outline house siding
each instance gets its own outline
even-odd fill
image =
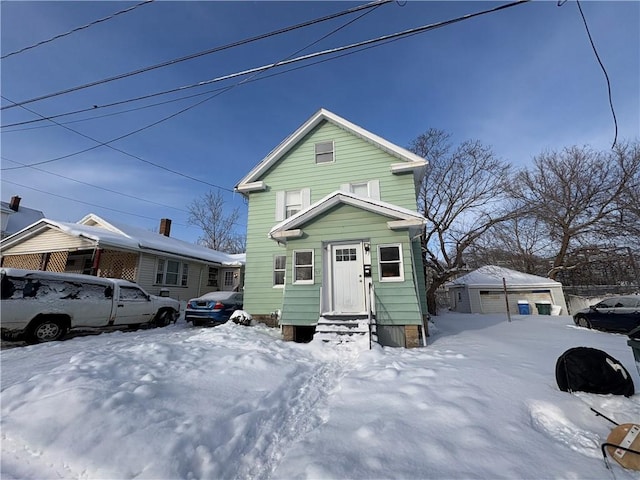
[[[413,280],[412,250],[410,246],[410,239],[407,232],[389,230],[387,226],[389,218],[348,205],[339,205],[318,216],[309,224],[303,226],[304,238],[290,240],[287,245],[287,276],[285,290],[285,300],[282,315],[281,324],[301,325],[314,325],[318,322],[320,306],[320,290],[323,279],[323,270],[325,246],[327,242],[354,241],[367,241],[371,243],[372,275],[376,297],[377,323],[387,325],[420,325],[422,320],[420,305]],[[394,282],[379,282],[379,275],[377,246],[381,244],[402,244],[404,281]],[[292,283],[292,251],[314,249],[314,285],[297,285]]]
[[[390,171],[391,164],[400,162],[397,158],[345,130],[325,121],[320,124],[307,135],[260,178],[268,186],[267,190],[249,193],[245,287],[245,310],[256,316],[269,315],[283,308],[283,297],[285,289],[273,287],[273,256],[287,254],[287,301],[299,295],[306,295],[310,302],[312,298],[317,322],[319,295],[319,284],[315,294],[289,291],[291,272],[291,254],[283,246],[268,238],[268,233],[275,224],[276,196],[278,191],[309,188],[311,204],[332,192],[340,189],[342,184],[378,179],[380,186],[380,200],[413,210],[417,207],[413,174],[392,175]],[[340,222],[324,225],[328,230],[322,232],[318,238],[346,238],[350,235],[360,238],[369,235],[369,226],[363,218],[361,210],[354,209],[352,214],[344,213]],[[334,140],[335,162],[315,165],[314,143]],[[411,255],[404,232],[404,256]],[[298,310],[305,319],[310,318],[311,312]],[[322,256],[316,259],[316,269],[321,267]],[[299,313],[287,312],[291,319]],[[387,231],[386,222],[382,222],[381,227]],[[316,284],[322,282],[321,277],[316,277]],[[411,261],[404,261],[405,267],[411,265]],[[360,225],[360,232],[351,225]],[[387,296],[386,287],[382,294]],[[412,276],[404,276],[408,281]],[[375,220],[380,223],[379,217]]]
[[[8,248],[3,249],[2,255],[16,255],[28,253],[45,253],[58,250],[81,249],[91,249],[95,248],[95,242],[81,238],[72,237],[65,233],[57,230],[50,229],[42,233],[37,234],[20,243],[17,243]]]

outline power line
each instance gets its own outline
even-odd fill
[[[302,61],[333,54],[378,43],[385,44],[398,39],[411,36],[453,24],[458,22],[518,5],[529,2],[531,0],[520,0],[514,2],[482,11],[464,15],[450,20],[422,26],[388,35],[382,36],[356,43],[321,51],[298,57],[245,70],[203,81],[141,96],[105,105],[48,117],[40,115],[42,119],[30,121],[32,122],[46,120],[66,115],[70,115],[100,108],[104,108],[126,103],[138,101],[158,96],[165,95],[224,81],[246,75],[263,72],[273,68],[295,63]],[[21,125],[29,122],[20,122],[14,124],[6,125],[6,127]]]
[[[277,30],[217,47],[204,51],[171,60],[165,62],[126,73],[74,87],[19,102],[15,102],[11,105],[1,107],[0,110],[8,109],[84,89],[98,85],[144,73],[152,70],[172,65],[202,56],[207,55],[253,42],[312,25],[353,13],[361,10],[379,6],[383,4],[389,3],[394,0],[377,0],[372,2],[355,7],[336,13]]]
[[[102,142],[90,136],[73,129],[53,120],[48,120],[63,128],[84,137],[98,144],[80,151],[76,152],[52,159],[47,160],[26,165],[25,167],[12,167],[0,169],[3,171],[21,169],[27,167],[32,167],[72,157],[98,148],[104,146],[125,155],[182,177],[216,188],[233,193],[235,192],[231,189],[210,183],[168,168],[145,159],[110,145],[110,143],[126,138],[165,121],[201,104],[213,97],[208,98],[160,120],[141,128],[115,138],[106,142]],[[40,114],[26,107],[22,106],[20,107],[38,116],[42,116]],[[10,102],[11,100],[1,95],[0,97]]]
[[[60,160],[83,153],[104,146],[125,154],[141,161],[190,179],[233,193],[234,190],[207,182],[195,178],[167,168],[109,145],[110,143],[127,137],[156,125],[198,106],[246,82],[260,73],[258,72],[251,77],[235,84],[227,87],[219,92],[168,116],[134,131],[111,140],[108,142],[102,142],[53,120],[48,119],[53,123],[98,143],[99,144],[87,149],[60,157],[30,164],[25,166],[35,166]],[[361,14],[359,17],[335,29],[331,32],[296,52],[297,53],[305,49],[348,25],[360,18],[365,14]],[[20,104],[20,107],[43,118],[44,116]],[[19,169],[24,167],[1,168],[2,171]],[[3,96],[0,96],[6,100],[13,103],[13,101]],[[380,1],[376,6],[383,5]],[[271,66],[276,66],[280,63],[276,63]]]
[[[140,201],[149,203],[160,206],[169,208],[180,211],[184,213],[189,213],[187,210],[149,200],[139,197],[114,190],[103,187],[59,174],[35,167],[30,167],[30,166],[3,156],[0,157],[4,160],[22,165],[23,166],[28,167],[41,172],[80,184],[88,186],[105,191]]]
[[[8,57],[22,53],[26,51],[40,46],[44,44],[49,43],[55,40],[72,34],[78,31],[88,28],[92,26],[109,20],[119,15],[130,12],[141,6],[145,5],[154,1],[155,0],[146,0],[133,6],[115,13],[108,16],[91,22],[87,24],[73,29],[69,31],[39,42],[16,51],[1,56],[0,59],[4,59]]]
[[[188,87],[204,85],[249,74],[256,74],[272,68],[326,55],[383,42],[383,43],[414,35],[446,26],[486,14],[495,12],[529,2],[531,0],[518,0],[513,2],[481,11],[461,16],[456,18],[403,31],[348,45],[306,55],[246,70],[193,85]],[[106,146],[112,149],[175,174],[228,191],[232,190],[200,180],[172,170],[118,149],[109,144],[133,135],[177,116],[202,104],[244,82],[239,83],[226,88],[220,92],[157,121],[106,142],[101,142],[52,120],[50,121],[66,129],[77,133],[98,143],[98,145],[60,157],[30,164],[28,166],[35,166],[60,160],[88,152],[101,146]],[[43,118],[45,117],[29,109],[23,105],[18,106]],[[1,168],[2,171],[19,169],[24,167]],[[6,100],[13,103],[13,101],[1,95]]]
[[[78,203],[103,209],[108,210],[119,213],[137,217],[152,220],[159,220],[156,218],[132,213],[108,207],[101,205],[91,203],[52,193],[28,186],[7,180],[3,177],[0,181],[6,183],[42,193],[66,200],[72,201]],[[181,224],[176,222],[175,224],[185,227],[190,227],[190,225]]]
[[[592,37],[584,14],[581,7],[579,0],[575,0],[577,5],[585,27],[591,46],[598,62],[604,74],[606,80],[608,93],[608,99],[614,123],[615,132],[614,137],[613,143],[611,147],[612,149],[616,146],[618,133],[618,129],[617,120],[612,100],[611,86],[608,74],[602,62],[598,53]]]

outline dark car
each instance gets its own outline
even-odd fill
[[[192,322],[194,326],[217,325],[227,322],[234,311],[243,309],[243,294],[238,292],[232,292],[220,291],[206,294],[188,301],[185,313],[185,321]]]
[[[611,297],[574,314],[573,318],[576,325],[587,328],[591,328],[613,332],[628,333],[632,330],[640,326],[640,295]]]

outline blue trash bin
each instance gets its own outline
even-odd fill
[[[522,315],[529,315],[530,313],[530,306],[528,301],[518,301],[518,306],[519,314]]]

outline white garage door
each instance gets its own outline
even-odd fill
[[[530,291],[508,292],[508,296],[510,312],[514,314],[518,314],[518,300],[527,300],[530,305],[530,313],[536,315],[535,302],[551,302],[552,298],[549,290],[528,290]],[[494,291],[480,290],[480,300],[482,313],[506,313],[505,299],[503,291]]]

